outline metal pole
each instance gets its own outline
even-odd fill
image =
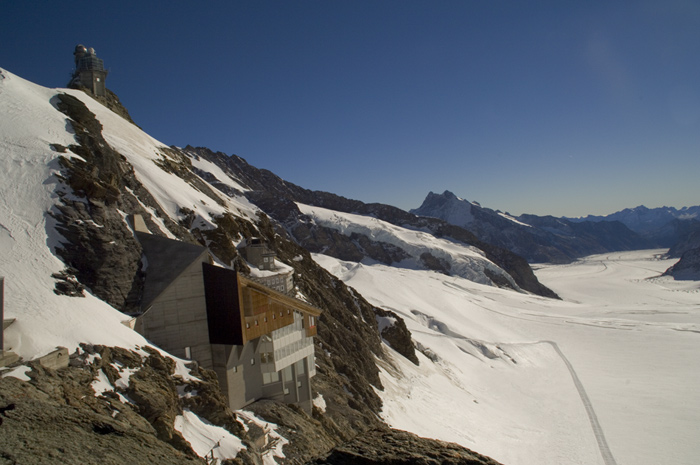
[[[2,322],[2,329],[0,329],[0,353],[4,352],[4,277],[0,277],[0,322]]]

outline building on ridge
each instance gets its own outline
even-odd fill
[[[278,264],[275,259],[277,254],[260,238],[253,237],[248,239],[244,239],[238,247],[239,251],[249,264],[251,269],[251,273],[250,278],[266,286],[283,293],[289,294],[294,290],[293,273],[293,269],[283,264]]]
[[[86,48],[83,44],[79,44],[75,47],[74,54],[75,69],[69,86],[78,86],[86,88],[94,95],[104,97],[106,94],[105,80],[108,73],[105,69],[103,60],[97,57],[94,48]]]
[[[232,409],[239,409],[257,400],[270,399],[298,405],[308,412],[312,409],[311,378],[316,374],[313,339],[320,310],[282,291],[267,286],[262,282],[275,278],[271,275],[253,277],[215,265],[209,251],[204,247],[153,235],[136,227],[136,236],[142,246],[147,263],[142,302],[142,313],[136,318],[135,329],[155,344],[178,357],[197,361],[201,367],[215,370],[220,386]],[[281,263],[275,267],[287,277],[293,274]],[[273,270],[257,270],[265,275]],[[144,224],[136,218],[135,224]],[[272,257],[266,252],[262,256]]]

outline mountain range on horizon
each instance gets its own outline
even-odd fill
[[[137,128],[115,94],[96,97],[81,89],[46,89],[0,68],[0,252],[0,275],[5,278],[4,311],[9,322],[4,341],[21,358],[8,368],[0,367],[0,405],[4,421],[0,450],[6,454],[72,454],[73,461],[88,463],[96,453],[91,447],[63,447],[61,436],[48,434],[36,436],[36,449],[15,452],[9,441],[29,441],[38,424],[64,429],[73,445],[99,444],[109,463],[117,463],[127,449],[145,463],[205,463],[195,435],[215,426],[240,439],[237,462],[252,465],[284,457],[291,463],[341,464],[343,459],[389,453],[381,463],[409,463],[439,460],[495,465],[497,461],[464,448],[479,443],[504,457],[547,458],[543,463],[558,463],[549,438],[573,440],[559,423],[541,424],[532,414],[544,410],[531,402],[542,389],[551,389],[551,401],[564,409],[579,400],[556,344],[517,331],[529,314],[562,302],[559,295],[540,281],[529,263],[570,263],[585,255],[659,247],[659,238],[675,237],[672,250],[697,261],[697,206],[662,224],[663,214],[650,208],[608,219],[578,220],[530,215],[515,217],[459,198],[450,192],[428,194],[422,206],[409,212],[389,205],[352,200],[327,192],[311,191],[254,166],[241,157],[192,146],[170,147]],[[246,274],[252,268],[238,246],[253,237],[265,241],[294,276],[294,297],[322,310],[315,341],[314,409],[310,415],[282,402],[262,398],[234,413],[222,401],[215,374],[157,349],[128,325],[141,309],[149,267],[132,218],[138,214],[152,235],[208,248],[215,266]],[[408,411],[396,391],[421,375],[445,387],[486,429],[480,434],[478,424],[460,446],[394,429],[385,412]],[[39,360],[61,347],[71,360],[63,370],[45,369]],[[571,453],[582,463],[599,449],[581,440]],[[512,321],[501,314],[506,304],[513,301],[527,309]],[[630,218],[657,218],[660,226],[641,231]],[[418,283],[438,289],[435,296],[412,294]],[[574,407],[566,414],[588,428],[588,418]],[[695,279],[695,261],[680,270],[685,279]],[[464,386],[472,379],[459,373],[463,365],[472,368],[474,386]],[[371,301],[353,286],[362,284],[373,290]],[[513,408],[527,429],[508,418]],[[411,295],[413,301],[399,305],[397,294]],[[484,312],[471,323],[466,314]],[[219,445],[202,440],[212,452]],[[440,417],[420,422],[440,424]],[[680,326],[684,336],[694,327]],[[491,383],[476,387],[479,379]]]
[[[508,249],[524,257],[531,263],[567,263],[584,256],[603,252],[657,248],[668,248],[683,242],[688,242],[683,251],[700,245],[691,239],[693,234],[700,229],[700,207],[696,206],[679,209],[668,207],[650,209],[643,206],[624,210],[605,216],[590,216],[583,218],[540,216],[528,214],[513,216],[458,197],[449,190],[439,194],[430,192],[420,207],[409,211],[414,214],[439,218],[471,231],[482,240]],[[681,257],[677,251],[672,256]]]

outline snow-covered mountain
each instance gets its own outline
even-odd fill
[[[604,216],[589,215],[585,217],[567,219],[573,222],[592,221],[590,222],[618,221],[624,224],[633,231],[654,242],[657,247],[672,247],[682,235],[683,226],[676,220],[684,221],[700,221],[700,206],[692,206],[679,209],[671,207],[648,208],[642,205],[634,208],[629,208]]]
[[[649,248],[653,245],[618,222],[574,222],[550,216],[522,215],[518,217],[483,207],[478,203],[459,198],[448,190],[441,194],[429,193],[421,206],[410,211],[418,215],[438,218],[471,231],[481,240],[509,250],[524,257],[531,263],[569,263],[577,258],[596,253]]]
[[[148,268],[128,217],[138,213],[152,232],[183,241],[207,245],[220,265],[244,271],[248,268],[235,246],[247,236],[263,237],[277,252],[278,259],[295,270],[298,296],[325,310],[319,324],[316,388],[319,399],[326,399],[323,416],[331,423],[314,426],[329,438],[311,449],[304,440],[286,445],[288,455],[308,458],[369,428],[380,426],[377,415],[382,403],[375,389],[383,389],[376,360],[387,359],[386,341],[414,362],[415,352],[401,319],[387,309],[377,309],[318,266],[287,232],[284,224],[274,220],[277,205],[272,206],[269,216],[248,198],[262,205],[276,194],[274,187],[281,184],[293,192],[305,192],[249,165],[237,157],[227,157],[226,163],[198,155],[197,150],[169,147],[154,139],[123,117],[80,90],[42,88],[4,70],[0,72],[2,180],[0,219],[3,256],[0,273],[4,278],[5,318],[15,321],[5,330],[5,347],[22,358],[12,373],[20,377],[34,369],[31,361],[62,347],[86,364],[83,347],[114,347],[142,353],[150,344],[125,324],[138,306]],[[342,212],[331,222],[328,211],[298,203],[293,204],[309,227],[312,222],[361,247],[363,260],[389,253],[388,263],[410,268],[438,267],[490,286],[506,286],[514,292],[551,292],[539,284],[527,265],[503,261],[505,267],[517,265],[513,276],[488,257],[509,257],[508,252],[484,251],[473,245],[441,239],[432,234]],[[163,434],[171,445],[181,446],[171,421]],[[260,415],[272,415],[273,406],[256,405]],[[196,419],[182,417],[179,424],[196,423]],[[301,420],[287,417],[287,428]],[[231,159],[244,169],[231,170]],[[118,391],[113,378],[105,383]],[[131,387],[128,375],[121,388]],[[101,370],[89,365],[99,379]],[[277,204],[288,200],[277,196]]]
[[[464,229],[439,219],[420,217],[386,205],[367,204],[295,186],[236,157],[192,147],[167,147],[81,91],[42,88],[0,69],[0,276],[5,276],[5,319],[16,319],[5,331],[5,347],[24,357],[0,378],[1,451],[31,462],[34,456],[60,463],[90,462],[115,463],[131,452],[144,463],[203,463],[201,455],[214,450],[222,460],[236,454],[243,463],[273,463],[277,456],[296,464],[327,455],[338,444],[349,443],[316,463],[337,463],[351,455],[382,457],[388,464],[448,459],[458,463],[496,463],[463,450],[466,446],[508,464],[615,463],[695,463],[700,404],[694,388],[699,382],[697,284],[657,277],[671,262],[660,258],[661,251],[591,258],[569,266],[541,266],[535,273],[519,255],[483,242]],[[127,215],[139,213],[153,232],[178,240],[207,245],[220,265],[244,271],[247,266],[235,247],[245,237],[263,237],[277,252],[277,258],[294,271],[297,295],[324,310],[317,326],[313,417],[275,401],[256,402],[244,411],[226,413],[209,374],[169,359],[123,323],[138,303],[147,267]],[[71,366],[55,373],[32,361],[60,346],[71,352]],[[258,449],[255,431],[272,430],[270,444]],[[423,436],[459,444],[447,445],[388,429],[387,425]],[[563,300],[546,297],[556,295],[536,278],[552,286]]]

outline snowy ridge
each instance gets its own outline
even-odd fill
[[[68,89],[60,90],[81,100],[103,125],[103,135],[108,144],[125,156],[134,169],[139,180],[154,197],[170,218],[176,221],[181,217],[180,206],[193,210],[206,227],[214,227],[210,217],[223,214],[228,211],[235,210],[246,216],[254,217],[258,209],[241,196],[233,198],[221,195],[219,199],[223,206],[194,188],[181,178],[174,174],[166,172],[155,163],[160,160],[170,158],[167,151],[168,147],[88,96],[84,92]],[[202,160],[196,160],[192,156],[192,161],[213,174],[221,181],[241,191],[247,190],[213,164]]]
[[[148,345],[146,339],[120,323],[127,318],[124,314],[89,294],[83,299],[54,295],[51,274],[61,271],[65,266],[52,252],[51,246],[61,241],[53,228],[54,220],[46,214],[57,200],[55,192],[58,154],[49,145],[56,143],[66,145],[74,143],[73,135],[66,130],[66,117],[52,106],[51,101],[57,90],[42,88],[0,68],[0,108],[4,109],[0,128],[0,249],[3,253],[0,262],[0,276],[5,277],[5,318],[16,318],[16,322],[5,331],[5,347],[26,359],[34,359],[62,346],[73,352],[80,342],[133,348]]]
[[[0,275],[4,278],[4,317],[17,320],[4,332],[4,348],[27,360],[35,359],[61,346],[75,353],[81,343],[121,347],[146,355],[142,348],[150,345],[147,340],[124,324],[128,317],[88,292],[83,299],[55,294],[52,274],[62,270],[66,265],[54,255],[54,249],[63,239],[55,230],[55,221],[48,213],[58,201],[57,191],[64,189],[56,175],[59,171],[58,158],[60,154],[52,149],[52,144],[68,146],[76,142],[65,115],[54,107],[57,93],[68,93],[83,101],[103,125],[103,134],[108,143],[122,153],[135,168],[138,179],[148,188],[171,218],[177,222],[179,206],[188,206],[196,212],[205,226],[212,226],[211,217],[233,209],[253,217],[257,209],[244,199],[226,199],[223,207],[176,176],[160,169],[154,162],[168,154],[160,150],[165,146],[81,92],[67,89],[47,89],[0,69],[0,105],[3,115],[0,124]],[[216,457],[233,458],[242,447],[241,440],[220,428],[208,424],[187,410],[176,424],[198,453],[208,445],[207,440],[219,434]],[[91,386],[98,397],[112,391],[125,403],[130,401],[116,388],[125,389],[134,370],[121,366],[113,366],[120,375],[113,386],[101,369]],[[181,360],[164,353],[176,361],[176,375],[185,381],[194,378]],[[28,366],[22,365],[3,374],[25,380]],[[154,212],[153,219],[169,232]],[[77,156],[69,152],[63,156]]]
[[[54,283],[51,274],[61,271],[65,265],[53,254],[53,248],[63,240],[54,230],[54,220],[47,214],[58,200],[56,192],[61,186],[57,178],[59,153],[51,149],[51,143],[68,146],[76,142],[65,115],[55,108],[56,94],[67,93],[81,100],[102,124],[104,139],[125,157],[134,168],[137,177],[173,221],[179,221],[181,206],[193,210],[197,217],[196,226],[206,229],[213,227],[212,217],[232,211],[239,215],[254,217],[259,210],[242,196],[230,197],[221,195],[218,203],[176,175],[165,171],[155,163],[168,157],[168,147],[82,92],[69,89],[46,89],[0,68],[0,108],[4,109],[0,129],[0,171],[0,249],[3,253],[0,275],[5,277],[5,317],[18,319],[6,332],[5,338],[7,347],[28,360],[49,352],[57,346],[66,346],[72,353],[81,342],[134,348],[148,343],[140,336],[120,323],[127,317],[90,294],[84,300],[55,295],[52,290]],[[221,181],[241,191],[246,189],[211,163],[201,160],[192,160],[196,165],[211,172]],[[170,236],[161,219],[153,212],[152,218]]]
[[[375,241],[382,242],[397,246],[413,257],[395,265],[403,268],[416,269],[422,268],[420,258],[422,254],[429,253],[438,259],[442,259],[451,265],[450,273],[483,284],[491,284],[483,270],[488,270],[504,277],[517,289],[516,285],[511,276],[485,257],[482,251],[474,247],[464,244],[438,238],[426,232],[404,228],[373,217],[349,213],[344,213],[313,206],[296,203],[302,213],[312,218],[316,224],[336,230],[347,236],[356,233],[364,235]]]

